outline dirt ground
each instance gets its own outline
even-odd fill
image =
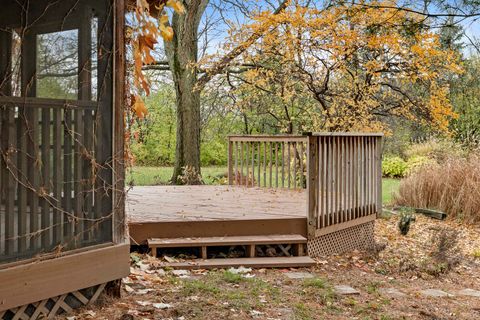
[[[181,320],[202,319],[380,319],[480,319],[480,297],[461,295],[458,291],[466,289],[480,290],[480,227],[464,226],[451,221],[438,221],[418,215],[407,236],[401,236],[397,228],[398,216],[394,215],[388,218],[378,220],[376,224],[377,249],[370,252],[352,252],[337,256],[319,258],[315,267],[304,269],[217,270],[179,271],[157,269],[158,260],[144,256],[132,256],[132,274],[124,280],[122,298],[114,300],[105,300],[102,305],[80,310],[76,314],[59,318],[68,320],[87,319],[177,319]],[[340,294],[334,288],[338,285],[348,285],[359,292],[347,295]],[[442,297],[425,296],[421,291],[427,289],[437,289],[449,294]]]

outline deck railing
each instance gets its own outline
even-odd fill
[[[320,133],[308,135],[308,163],[307,204],[309,227],[309,235],[316,237],[342,229],[374,220],[381,209],[381,150],[382,134],[354,133]]]
[[[228,159],[228,177],[230,185],[239,185],[250,187],[283,188],[294,189],[306,188],[306,159],[307,137],[299,135],[279,135],[275,136],[257,135],[249,136],[229,136],[228,149],[229,154]]]
[[[342,229],[374,220],[381,209],[381,152],[382,134],[368,133],[315,133],[306,135],[252,136],[229,136],[228,162],[229,184],[251,187],[306,189],[307,195],[307,213],[310,237],[316,237]]]

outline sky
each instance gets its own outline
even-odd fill
[[[206,52],[210,54],[218,51],[228,34],[229,26],[224,22],[229,20],[236,24],[244,23],[248,21],[244,14],[243,9],[251,10],[257,7],[271,10],[272,6],[276,6],[280,0],[254,0],[250,1],[236,0],[227,1],[219,0],[211,0],[204,16],[203,22],[209,22],[214,24],[209,31],[208,39],[209,43],[209,47]],[[471,39],[476,39],[480,42],[480,17],[476,17],[476,20],[472,18],[462,20],[457,19],[464,29],[466,35]],[[421,9],[418,7],[423,1],[415,0],[398,0],[398,3],[407,4],[416,7],[416,9]],[[312,0],[310,5],[321,6],[328,0]],[[430,12],[436,13],[440,12],[438,8],[431,5],[428,8]],[[456,6],[457,0],[447,0],[446,5]],[[233,4],[238,3],[246,7],[240,9]],[[468,46],[464,54],[469,55],[469,49]],[[468,38],[464,36],[464,42],[469,43]]]

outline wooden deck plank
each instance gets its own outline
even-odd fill
[[[221,246],[237,245],[270,244],[281,244],[290,243],[294,244],[305,243],[308,241],[304,236],[292,234],[294,235],[276,235],[254,236],[236,236],[214,237],[203,237],[181,238],[158,238],[148,239],[148,243],[149,247],[161,247],[165,248],[170,247],[176,247]]]
[[[302,218],[306,217],[306,195],[304,190],[291,190],[251,188],[224,186],[153,186],[149,187],[134,187],[127,195],[126,208],[130,224],[154,222],[203,221],[216,221],[241,220]]]
[[[165,267],[170,267],[176,269],[212,269],[216,268],[241,267],[239,266],[254,268],[278,268],[301,267],[310,267],[315,265],[315,261],[307,256],[302,256],[298,257],[284,257],[252,258],[211,259],[205,260],[197,260],[182,262],[165,263]]]

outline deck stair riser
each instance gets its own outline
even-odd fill
[[[240,266],[252,268],[294,268],[311,267],[315,265],[315,261],[311,258],[307,256],[301,256],[299,257],[286,257],[238,258],[214,259],[201,260],[182,262],[178,262],[166,263],[161,266],[176,269],[221,269],[233,267],[240,267]]]
[[[305,255],[305,248],[307,240],[303,235],[292,235],[277,235],[255,236],[236,236],[214,237],[177,238],[152,238],[147,240],[148,247],[150,248],[153,256],[157,256],[157,248],[201,248],[201,259],[207,259],[208,255],[208,247],[237,246],[247,246],[247,256],[253,259],[256,255],[256,250],[257,246],[276,245],[286,256],[290,256],[290,248],[293,256],[301,256]]]
[[[243,236],[256,236],[286,234],[299,234],[307,237],[307,221],[306,217],[302,218],[274,219],[253,219],[249,220],[247,216],[244,220],[228,220],[206,221],[183,221],[135,223],[130,223],[129,228],[131,240],[131,244],[146,244],[147,239],[152,238],[181,238],[204,237]]]

